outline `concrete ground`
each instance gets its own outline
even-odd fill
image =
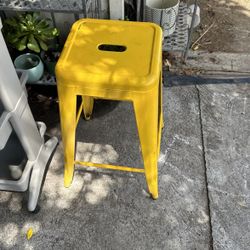
[[[159,160],[159,199],[155,201],[148,196],[144,175],[100,170],[87,169],[77,166],[72,186],[67,189],[63,187],[63,158],[61,141],[54,156],[48,172],[40,202],[41,210],[36,214],[31,214],[26,211],[25,195],[18,193],[0,192],[0,249],[142,249],[196,250],[215,249],[237,250],[250,249],[250,172],[249,168],[250,156],[250,77],[244,77],[238,82],[215,76],[208,80],[183,77],[165,78],[163,94],[165,124],[162,137],[161,152]],[[115,163],[140,167],[142,163],[133,110],[130,103],[98,101],[96,106],[93,119],[88,122],[81,120],[77,129],[77,158],[96,162]],[[53,105],[45,111],[47,123],[49,127],[48,133],[56,135],[60,138],[60,132],[57,106]],[[33,228],[34,234],[30,240],[26,240],[26,233],[29,227]]]

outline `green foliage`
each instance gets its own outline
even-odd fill
[[[38,53],[42,50],[47,51],[48,49],[48,42],[58,36],[59,32],[57,28],[51,27],[51,20],[46,18],[46,19],[40,17],[39,13],[26,13],[24,14],[20,14],[16,16],[8,18],[4,21],[3,29],[3,33],[6,41],[13,47],[20,51],[22,51],[27,48],[33,51]]]

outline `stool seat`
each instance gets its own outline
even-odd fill
[[[155,45],[159,39],[158,33],[160,33],[159,27],[155,24],[105,20],[81,19],[74,24],[70,34],[65,44],[63,52],[57,65],[57,76],[59,84],[65,84],[74,86],[81,85],[81,87],[111,89],[117,89],[137,91],[144,91],[152,88],[156,83],[159,76],[155,73],[159,71],[159,61],[160,47]]]
[[[61,127],[64,152],[65,167],[64,174],[64,186],[69,187],[72,181],[74,173],[74,165],[92,166],[117,170],[145,173],[149,191],[155,200],[158,196],[158,176],[157,161],[160,149],[161,129],[163,127],[162,102],[162,86],[161,82],[162,68],[162,32],[160,27],[151,23],[146,23],[122,21],[87,19],[81,19],[74,24],[68,37],[62,53],[56,66],[56,74],[59,100]],[[83,111],[85,119],[90,119],[93,110],[94,98],[106,99],[132,102],[134,108],[136,120],[140,141],[144,165],[144,169],[87,162],[75,161],[75,130],[82,111]],[[82,103],[77,113],[76,111],[77,105],[76,104],[77,96],[82,96]]]

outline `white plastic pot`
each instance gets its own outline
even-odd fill
[[[163,33],[164,37],[168,36],[174,33],[175,30],[178,13],[179,5],[179,0],[147,0],[146,2],[145,13],[145,17],[146,21],[151,22],[153,22],[161,26],[163,30]]]

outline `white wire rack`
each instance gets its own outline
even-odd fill
[[[42,11],[53,12],[70,13],[83,14],[84,16],[93,15],[97,17],[99,17],[98,16],[100,12],[100,0],[1,0],[0,3],[0,10],[7,11],[12,11],[10,10],[19,11]]]
[[[164,40],[163,47],[163,51],[183,51],[186,49],[188,40],[188,32],[189,30],[187,22],[187,4],[182,2],[181,2],[179,6],[179,10],[177,20],[175,31],[171,36],[165,38]]]

